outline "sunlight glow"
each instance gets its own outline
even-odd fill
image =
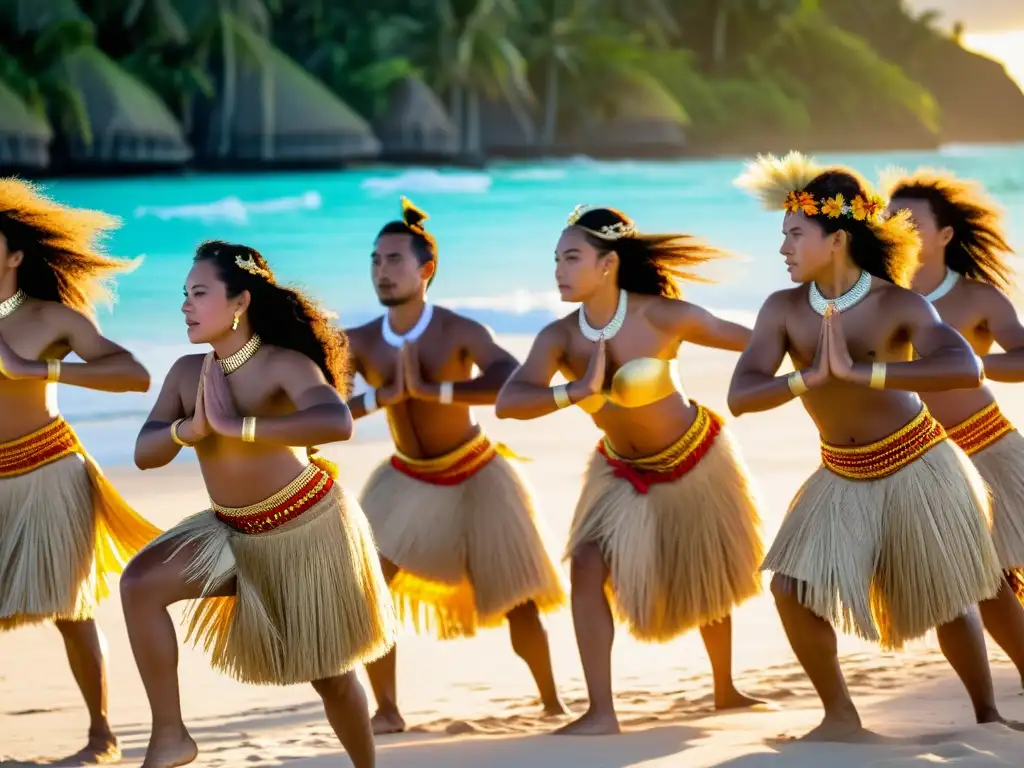
[[[986,33],[965,33],[962,39],[963,47],[997,60],[1003,63],[1009,75],[1024,89],[1024,29]]]

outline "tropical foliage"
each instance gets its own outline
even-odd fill
[[[361,126],[373,124],[388,107],[394,86],[412,77],[423,81],[442,100],[465,155],[484,156],[495,143],[484,128],[496,108],[527,127],[522,153],[582,152],[601,142],[605,125],[639,120],[685,126],[688,152],[743,151],[801,146],[809,149],[936,144],[944,135],[949,99],[936,97],[936,56],[962,50],[954,38],[936,30],[933,15],[910,15],[899,0],[405,0],[300,0],[0,0],[0,80],[32,114],[48,119],[58,134],[90,138],[89,110],[59,64],[80,47],[97,48],[162,100],[193,141],[200,132],[222,158],[230,155],[236,106],[246,101],[237,90],[258,81],[265,112],[273,112],[273,77],[248,77],[298,65],[350,107]]]

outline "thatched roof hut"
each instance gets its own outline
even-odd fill
[[[480,130],[482,149],[486,155],[494,157],[532,157],[537,153],[538,127],[535,109],[528,105],[504,100],[494,100],[482,98],[480,108]]]
[[[65,56],[59,65],[68,81],[82,94],[92,134],[91,143],[78,136],[65,136],[62,143],[68,162],[77,166],[88,165],[162,167],[183,165],[191,159],[192,153],[181,127],[162,100],[147,86],[126,71],[97,48],[84,46]]]
[[[374,130],[382,145],[382,156],[390,160],[401,161],[434,160],[452,159],[460,153],[460,137],[457,129],[437,95],[418,77],[408,77],[395,84],[388,95],[387,105],[380,117],[374,121]]]
[[[215,164],[246,164],[329,165],[377,157],[380,151],[380,143],[367,123],[324,85],[264,38],[226,13],[222,18],[226,34],[235,36],[235,49],[246,53],[236,55],[232,72],[225,78],[225,67],[220,69],[217,97],[201,119],[195,143],[197,152],[204,161]]]
[[[562,152],[587,154],[598,157],[659,157],[681,155],[686,144],[686,133],[690,121],[683,108],[665,88],[652,76],[632,75],[610,85],[616,96],[610,101],[613,108],[610,114],[602,115],[593,113],[584,116],[576,130],[559,137],[558,145]]]
[[[48,122],[30,109],[17,94],[8,87],[4,82],[0,80],[0,169],[6,171],[27,169],[42,169],[48,166],[50,161],[49,146],[53,136],[53,132]]]

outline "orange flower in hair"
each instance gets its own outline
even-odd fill
[[[845,207],[845,198],[840,192],[834,196],[824,201],[821,206],[821,213],[831,218],[837,218],[846,212]]]
[[[855,219],[859,221],[874,219],[880,217],[885,207],[885,202],[878,195],[871,195],[866,199],[858,195],[852,202],[852,213]]]
[[[818,204],[812,195],[807,192],[790,192],[785,201],[784,207],[787,212],[794,213],[801,212],[808,216],[819,214],[819,208]]]

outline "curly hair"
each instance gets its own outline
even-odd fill
[[[714,281],[695,272],[691,269],[713,260],[727,256],[725,252],[693,236],[685,234],[641,234],[626,214],[611,208],[593,208],[571,219],[570,228],[576,228],[582,233],[587,242],[601,253],[615,252],[619,255],[618,287],[632,293],[678,298],[682,297],[681,281],[710,283]],[[604,227],[624,227],[630,234],[612,239],[601,234]]]
[[[806,192],[816,201],[822,201],[841,195],[846,202],[858,197],[868,201],[879,197],[865,179],[854,170],[843,166],[822,167],[800,153],[792,152],[781,159],[771,155],[759,156],[734,183],[757,197],[767,210],[783,210],[787,198],[791,192]],[[848,233],[850,240],[850,256],[856,265],[874,276],[905,288],[909,287],[920,259],[920,238],[906,210],[893,216],[869,217],[859,220],[850,215],[829,216],[822,213],[812,214],[809,218],[829,234],[842,230]]]
[[[432,234],[426,230],[423,224],[429,217],[427,213],[415,205],[407,198],[401,196],[402,216],[401,220],[397,220],[386,223],[378,233],[378,237],[387,234],[405,234],[411,237],[413,251],[416,255],[421,266],[432,261],[435,265],[434,272],[428,281],[428,287],[432,282],[437,273],[438,249],[436,240]]]
[[[927,202],[940,228],[950,227],[954,234],[945,249],[945,262],[950,269],[966,277],[985,282],[1005,292],[1013,285],[1013,271],[1006,258],[1014,253],[1006,238],[1001,222],[1002,211],[979,184],[959,179],[949,172],[923,168],[911,174],[893,170],[883,176],[883,185],[890,200],[921,200]]]
[[[301,292],[278,285],[269,264],[259,252],[247,246],[218,241],[207,241],[200,245],[195,254],[194,262],[209,261],[214,265],[221,280],[225,283],[227,296],[232,299],[245,291],[250,292],[249,323],[265,343],[299,352],[314,361],[323,372],[327,380],[346,399],[350,392],[352,375],[350,367],[348,338],[344,331],[334,323],[330,314]],[[259,275],[238,266],[237,259],[254,264]]]
[[[141,258],[129,260],[112,257],[103,251],[102,241],[120,226],[120,220],[103,212],[69,207],[52,200],[31,182],[13,178],[0,179],[0,229],[11,252],[20,251],[25,255],[17,273],[18,287],[31,297],[41,300],[58,302],[87,315],[93,315],[97,303],[112,304],[115,297],[113,279],[116,274],[130,272],[140,264]]]

